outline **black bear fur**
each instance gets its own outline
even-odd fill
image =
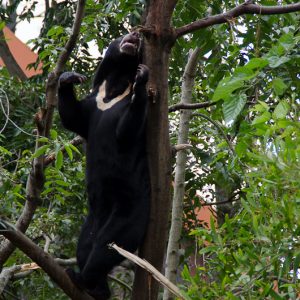
[[[76,285],[85,290],[96,299],[109,299],[110,293],[107,282],[107,275],[113,267],[119,264],[123,259],[116,251],[108,248],[108,244],[114,242],[121,247],[133,253],[141,243],[148,223],[150,186],[146,149],[145,128],[147,105],[147,96],[146,85],[148,78],[148,68],[140,63],[141,41],[139,33],[133,32],[113,41],[109,46],[105,55],[96,72],[92,92],[83,101],[77,101],[74,89],[74,84],[79,84],[86,80],[85,76],[72,72],[65,72],[59,77],[58,99],[58,109],[64,127],[82,136],[87,142],[86,152],[87,160],[86,176],[89,207],[88,215],[82,228],[77,247],[77,263],[79,267],[80,273],[69,270],[68,274]]]

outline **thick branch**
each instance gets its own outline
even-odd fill
[[[251,1],[246,1],[246,2],[222,14],[207,17],[196,21],[189,24],[176,29],[175,34],[176,38],[180,37],[188,33],[190,33],[199,29],[206,28],[213,25],[225,23],[230,21],[235,18],[242,15],[249,14],[271,15],[276,14],[282,14],[300,11],[300,2],[295,3],[284,6],[261,6],[257,4],[252,4]]]
[[[11,76],[16,76],[21,80],[23,81],[27,79],[26,75],[16,61],[9,48],[6,42],[3,30],[0,30],[0,56],[2,59],[8,71]]]
[[[9,226],[7,226],[5,222],[1,222],[1,234],[5,236],[8,239],[17,247],[21,250],[29,257],[39,265],[59,287],[72,299],[76,300],[92,300],[93,298],[81,290],[76,287],[72,282],[67,274],[61,266],[54,260],[52,256],[45,252],[22,233],[20,231],[14,230]]]

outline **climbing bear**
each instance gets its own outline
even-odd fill
[[[74,84],[79,84],[86,80],[85,76],[72,72],[63,73],[59,78],[58,99],[59,97],[58,109],[64,127],[82,136],[87,141],[86,154],[87,160],[86,175],[89,209],[88,215],[82,227],[77,248],[77,261],[80,273],[68,270],[69,276],[77,286],[85,290],[96,299],[108,299],[110,295],[107,279],[107,275],[113,267],[119,264],[123,259],[116,251],[108,248],[108,244],[114,242],[119,246],[131,252],[135,251],[141,243],[148,223],[150,186],[145,143],[145,126],[147,106],[147,98],[146,85],[148,78],[148,68],[140,63],[141,45],[140,33],[132,32],[113,41],[109,46],[106,53],[95,74],[92,92],[83,101],[77,101],[74,90]]]

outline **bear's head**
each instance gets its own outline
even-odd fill
[[[140,33],[133,31],[111,42],[105,53],[104,57],[97,70],[95,75],[93,87],[94,87],[100,84],[108,74],[117,71],[118,73],[122,73],[122,71],[130,77],[135,75],[138,65],[141,61],[142,45],[142,39]]]

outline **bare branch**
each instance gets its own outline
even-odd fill
[[[4,221],[0,220],[0,233],[8,239],[17,247],[21,250],[29,257],[41,267],[50,277],[71,299],[78,300],[92,300],[93,298],[75,286],[65,271],[54,259],[51,255],[45,252],[27,237],[21,232],[12,228],[9,224]]]
[[[176,281],[179,263],[179,257],[180,239],[182,231],[183,207],[183,202],[185,191],[185,181],[186,165],[188,158],[186,152],[182,151],[177,154],[174,181],[174,192],[172,202],[171,223],[168,242],[165,275],[171,282],[176,283]],[[181,93],[181,103],[184,104],[190,105],[192,101],[192,93],[194,88],[197,68],[200,52],[200,48],[193,49],[190,50],[189,56],[183,75]],[[178,144],[180,145],[188,143],[189,127],[189,122],[191,118],[192,112],[187,110],[181,111],[178,132]],[[174,299],[168,289],[164,289],[163,299],[167,300]]]
[[[210,206],[217,205],[221,205],[233,202],[240,200],[241,199],[233,199],[232,198],[222,201],[212,202],[208,203],[208,202],[201,204],[201,206]]]
[[[196,21],[189,24],[176,29],[175,32],[176,39],[188,33],[190,33],[199,29],[206,28],[218,24],[226,23],[242,15],[249,14],[271,15],[276,14],[282,14],[300,11],[300,2],[283,6],[262,6],[257,4],[253,4],[252,1],[246,1],[246,2],[224,13],[212,16],[207,17]]]
[[[84,15],[84,11],[85,5],[86,0],[79,0],[77,4],[77,6],[75,18],[72,29],[72,33],[61,54],[60,55],[56,65],[55,71],[56,75],[60,75],[59,74],[63,69],[70,56],[72,51],[75,47],[78,36],[79,36],[81,23]]]
[[[205,102],[201,103],[193,103],[191,104],[179,103],[169,107],[169,112],[173,112],[182,109],[191,109],[189,110],[197,109],[206,108],[210,107],[214,105],[216,105],[217,102]]]
[[[181,299],[185,299],[185,297],[181,294],[180,290],[163,275],[147,261],[119,247],[115,244],[111,244],[108,246],[114,249],[120,254],[136,264],[141,267],[147,271],[160,283],[165,287],[169,289],[172,293]]]
[[[48,252],[47,253],[49,252],[49,248],[51,243],[51,239],[50,238],[47,234],[43,234],[44,240],[45,238],[44,252]]]
[[[174,145],[173,149],[175,149],[173,150],[177,152],[179,151],[191,149],[194,147],[190,144],[176,144],[178,145]]]
[[[6,268],[2,270],[0,277],[0,295],[2,294],[4,289],[8,282],[15,272],[21,270],[21,266],[11,266],[13,267]]]
[[[239,190],[239,191],[233,193],[231,197],[230,197],[226,200],[222,201],[212,202],[208,203],[210,202],[201,203],[201,206],[206,206],[221,205],[233,202],[238,201],[241,199],[239,198],[236,199],[235,197],[239,195],[239,196],[244,193],[243,192]]]
[[[78,37],[80,32],[80,28],[84,13],[85,4],[86,0],[78,0],[75,18],[73,23],[72,32],[66,44],[59,57],[55,67],[54,71],[49,74],[46,89],[46,100],[47,106],[46,110],[45,127],[45,136],[48,136],[50,129],[52,125],[53,111],[57,104],[57,96],[56,94],[58,77],[63,70],[70,56],[72,51],[76,45],[76,41]]]

